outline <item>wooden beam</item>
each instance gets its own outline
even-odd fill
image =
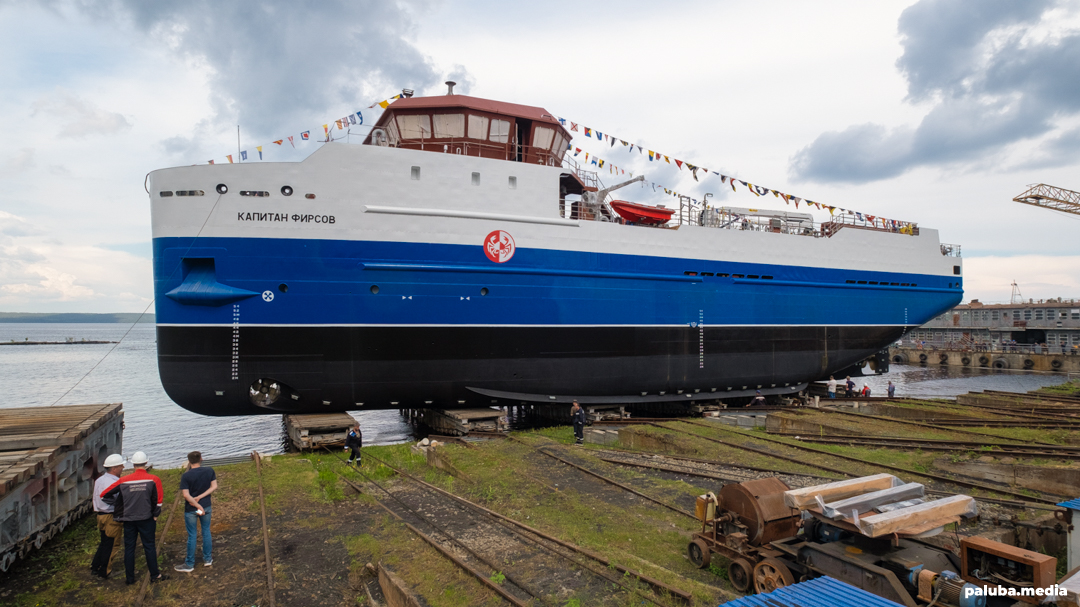
[[[790,508],[796,508],[800,510],[816,506],[818,497],[827,502],[838,501],[875,491],[888,489],[901,483],[894,475],[882,473],[875,475],[791,490],[784,492],[784,503]]]
[[[859,526],[863,533],[871,537],[878,537],[910,528],[926,525],[928,522],[963,515],[973,515],[976,511],[975,501],[972,497],[964,495],[956,495],[945,498],[893,511],[861,518],[859,522]]]

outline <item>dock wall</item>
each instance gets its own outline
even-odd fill
[[[961,350],[927,349],[894,346],[889,349],[889,360],[895,364],[919,364],[1021,370],[1048,371],[1067,373],[1080,373],[1080,355],[1044,354],[1013,352],[982,352]]]

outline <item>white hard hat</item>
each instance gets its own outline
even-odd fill
[[[117,466],[124,465],[124,459],[122,455],[118,454],[111,454],[105,459],[104,464],[104,468],[108,469]]]
[[[141,451],[136,451],[133,455],[130,462],[134,465],[144,465],[149,462],[148,458],[145,453]]]

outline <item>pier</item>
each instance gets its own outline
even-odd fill
[[[1057,348],[1052,352],[1045,352],[1032,346],[1003,348],[959,347],[930,347],[894,346],[889,348],[889,360],[896,364],[910,364],[941,365],[984,368],[1003,370],[1017,370],[1074,373],[1080,373],[1080,356],[1074,351]]]

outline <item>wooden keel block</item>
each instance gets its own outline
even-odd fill
[[[878,537],[910,528],[923,526],[929,522],[934,522],[958,516],[973,516],[977,511],[975,500],[969,496],[961,495],[956,495],[905,508],[861,518],[859,522],[859,527],[864,534],[870,537]]]
[[[875,475],[791,490],[784,492],[784,502],[790,508],[796,508],[800,510],[816,506],[818,497],[827,502],[839,501],[872,492],[888,489],[903,483],[893,475],[884,473]]]

